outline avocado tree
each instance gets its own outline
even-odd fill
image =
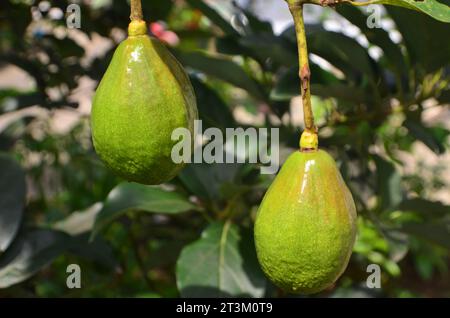
[[[236,16],[230,21],[216,7],[199,0],[180,1],[143,1],[142,9],[156,37],[164,33],[157,28],[175,33],[179,43],[168,48],[187,70],[195,93],[199,116],[205,126],[220,128],[242,127],[279,128],[281,161],[298,146],[301,129],[319,134],[320,145],[337,161],[340,173],[351,192],[358,212],[356,223],[358,234],[347,269],[337,282],[319,296],[423,296],[448,296],[448,280],[442,279],[448,270],[450,245],[449,206],[433,199],[431,194],[446,187],[443,170],[405,172],[404,154],[412,153],[417,143],[424,144],[435,157],[448,153],[448,126],[425,124],[424,115],[430,108],[445,110],[450,102],[449,47],[445,40],[450,37],[450,9],[447,1],[381,0],[362,2],[347,1],[289,0],[285,5],[291,9],[295,23],[277,35],[271,25],[243,7],[233,7]],[[53,12],[65,12],[70,1],[7,1],[0,3],[0,71],[13,66],[27,74],[33,84],[28,90],[4,88],[0,92],[0,296],[55,296],[210,297],[219,296],[272,297],[288,295],[267,279],[260,268],[253,239],[253,228],[258,207],[275,176],[260,174],[260,165],[248,163],[222,164],[189,164],[171,181],[155,187],[127,182],[114,175],[98,158],[92,146],[88,114],[74,97],[84,82],[98,83],[104,74],[116,47],[126,33],[130,13],[127,1],[80,3],[81,29],[68,31],[64,20]],[[322,24],[303,24],[307,5],[323,6],[326,13],[333,12],[353,25],[367,41],[365,46],[344,33],[326,30]],[[360,8],[367,5],[385,6],[384,18],[391,20],[401,39],[394,42],[386,29],[367,26],[368,14]],[[80,264],[83,289],[68,289],[66,284],[68,264]],[[366,288],[367,269],[370,264],[380,265],[383,278],[382,289]],[[63,111],[76,115],[76,123],[62,133],[54,131],[53,125]],[[302,128],[294,122],[291,106],[301,94],[306,122]],[[107,49],[101,54],[89,55],[88,48],[80,38],[90,41],[107,38]],[[369,47],[379,47],[378,59],[368,53]],[[252,120],[242,120],[242,111]]]

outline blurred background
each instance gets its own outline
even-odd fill
[[[68,1],[2,0],[0,4],[0,297],[188,297],[201,296],[290,297],[269,283],[259,269],[252,239],[252,227],[258,206],[274,175],[260,175],[257,164],[191,164],[171,183],[152,187],[123,182],[104,167],[93,150],[90,137],[89,118],[92,97],[117,45],[125,38],[130,15],[127,0],[88,0]],[[380,15],[379,28],[368,28],[367,19],[373,11],[342,5],[335,9],[306,6],[306,17],[312,74],[313,109],[319,129],[321,146],[335,158],[356,202],[358,213],[358,237],[349,266],[344,274],[332,288],[318,295],[324,297],[450,297],[450,201],[450,159],[449,144],[450,114],[450,27],[423,14],[401,8],[375,6]],[[203,127],[276,127],[280,128],[281,162],[296,148],[303,123],[299,90],[297,50],[291,16],[283,0],[212,1],[188,0],[170,1],[143,1],[144,15],[149,24],[149,32],[164,42],[189,72],[197,97]],[[368,264],[378,264],[381,270],[381,288],[370,288],[366,285]],[[67,267],[77,263],[81,271],[81,288],[67,288]],[[74,17],[67,9],[71,3],[80,7],[80,28],[68,29],[66,22]]]

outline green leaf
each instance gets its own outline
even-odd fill
[[[430,16],[439,21],[444,22],[450,23],[450,8],[448,4],[444,4],[436,0],[379,0],[371,2],[371,4],[385,4],[390,5],[397,6],[410,9],[420,11]]]
[[[272,24],[268,21],[264,21],[259,19],[258,17],[248,10],[242,9],[244,10],[242,10],[248,20],[248,24],[251,30],[252,31],[259,34],[263,34],[264,33],[269,34],[273,34]]]
[[[376,188],[378,197],[380,198],[379,206],[382,211],[386,209],[395,207],[401,202],[403,198],[403,194],[401,182],[401,177],[393,164],[387,161],[379,156],[373,156],[375,162],[376,168],[377,186]]]
[[[211,76],[229,83],[245,90],[251,95],[259,99],[264,99],[265,97],[263,92],[258,83],[252,78],[236,63],[229,59],[213,56],[200,52],[185,52],[177,51],[175,54],[182,64],[190,67]]]
[[[432,278],[434,271],[434,265],[433,260],[429,259],[428,255],[418,254],[415,257],[415,266],[420,276],[425,280],[429,280]]]
[[[433,127],[427,127],[427,129],[433,136],[438,144],[442,145],[442,147],[444,147],[448,144],[447,142],[450,135],[450,130],[440,126],[435,126]]]
[[[431,201],[419,198],[415,198],[413,199],[409,199],[401,202],[396,209],[403,211],[416,212],[423,216],[427,218],[432,218],[436,219],[438,217],[442,217],[446,215],[450,215],[450,206],[442,204],[441,202],[435,201]]]
[[[336,11],[350,22],[359,28],[361,31],[367,38],[369,42],[378,46],[382,49],[387,60],[392,68],[397,71],[397,75],[407,75],[407,69],[404,57],[400,46],[393,42],[390,37],[388,32],[381,28],[368,28],[367,21],[368,17],[360,10],[351,6],[343,5],[345,6],[337,6]]]
[[[199,10],[213,23],[220,28],[224,33],[229,34],[238,34],[238,33],[228,21],[221,16],[218,12],[209,6],[204,2],[201,0],[186,0],[187,2],[190,6]]]
[[[25,202],[26,189],[25,178],[25,173],[17,162],[11,157],[5,154],[0,154],[0,238],[0,254],[6,250],[16,235],[22,219]]]
[[[225,224],[219,223],[214,223],[204,230],[200,239],[184,248],[178,260],[176,269],[177,277],[177,285],[182,297],[262,297],[265,291],[266,281],[259,267],[251,233],[243,230],[227,221]]]
[[[450,55],[450,47],[444,39],[450,38],[450,29],[447,24],[439,22],[421,14],[393,6],[387,6],[386,9],[389,15],[394,21],[398,30],[401,34],[410,60],[410,64],[415,66],[415,71],[423,71],[428,74],[448,65],[448,58]],[[419,77],[416,81],[420,81]]]
[[[182,182],[190,192],[199,197],[211,201],[216,201],[222,199],[221,188],[222,184],[227,183],[232,183],[241,165],[239,164],[210,164],[203,163],[199,164],[189,164],[178,176]]]
[[[407,128],[409,132],[413,137],[422,142],[431,150],[437,154],[442,154],[445,152],[445,148],[443,144],[437,139],[433,133],[433,130],[423,126],[421,123],[408,119],[402,125]]]
[[[450,250],[450,222],[443,222],[415,223],[408,223],[402,224],[401,229],[405,233],[413,235],[431,242],[446,248]]]
[[[261,34],[257,35],[251,35],[239,38],[238,43],[254,57],[263,64],[269,59],[277,64],[289,67],[298,63],[297,51],[293,50],[289,42],[285,38],[269,34]]]
[[[103,207],[97,215],[92,232],[91,238],[93,238],[104,228],[116,219],[131,210],[139,210],[152,213],[160,213],[175,214],[188,211],[196,208],[188,199],[179,193],[168,191],[159,187],[142,185],[141,184],[124,182],[115,187],[109,194],[104,203]]]
[[[22,236],[19,236],[8,249],[0,258],[0,288],[6,288],[19,283],[29,278],[41,269],[49,264],[58,256],[66,250],[69,242],[69,236],[61,232],[50,230],[39,229],[26,233]]]
[[[71,235],[77,235],[85,233],[91,231],[95,221],[96,217],[103,207],[102,203],[99,202],[82,211],[77,211],[72,213],[66,218],[54,224],[53,228]]]
[[[216,39],[216,47],[218,52],[224,54],[246,56],[256,60],[265,70],[275,70],[280,66],[290,67],[298,64],[297,50],[289,40],[284,37],[278,36],[271,34],[263,33],[265,34],[254,34],[243,36],[227,36]]]
[[[312,74],[314,74],[311,80],[311,89],[312,95],[328,98],[332,97],[342,100],[348,101],[357,104],[366,102],[367,96],[361,89],[349,86],[350,85],[339,81],[333,74],[322,69],[314,63],[310,65]],[[278,101],[288,100],[300,94],[300,81],[298,75],[298,67],[291,68],[281,76],[271,93],[271,99]]]
[[[323,85],[317,84],[311,84],[311,91],[312,95],[319,96],[323,98],[336,98],[344,101],[348,101],[354,104],[358,104],[362,103],[367,102],[367,98],[370,98],[364,92],[364,91],[357,87],[350,87],[346,84],[340,83],[326,85],[328,84]]]
[[[271,99],[278,101],[289,100],[294,97],[300,95],[300,81],[298,73],[298,64],[297,66],[292,67],[280,75],[275,86],[272,90],[270,95]],[[334,75],[328,72],[323,70],[315,64],[311,62],[310,66],[312,75],[314,74],[311,79],[311,84],[330,84],[339,81]]]
[[[104,240],[100,238],[96,238],[94,241],[90,242],[89,233],[85,233],[80,235],[74,236],[70,238],[70,242],[68,245],[68,252],[75,255],[96,263],[101,265],[109,269],[118,268],[118,263],[116,259],[112,248],[109,243]]]
[[[203,122],[204,128],[214,127],[221,128],[224,132],[226,128],[231,128],[236,125],[232,114],[228,107],[217,93],[196,77],[191,77],[191,82],[194,88],[200,117]]]
[[[313,32],[307,36],[309,51],[323,58],[342,71],[349,80],[360,81],[361,75],[366,75],[369,80],[374,81],[376,80],[374,68],[375,64],[368,54],[367,49],[363,47],[355,40],[341,33],[318,30],[320,31]]]

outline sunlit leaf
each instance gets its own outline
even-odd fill
[[[120,184],[111,191],[104,203],[102,208],[96,217],[95,223],[92,232],[92,237],[96,236],[98,232],[122,215],[131,210],[138,210],[153,213],[160,213],[175,214],[195,209],[195,206],[185,197],[177,192],[165,190],[159,187],[142,185],[141,184],[124,182]]]
[[[379,0],[375,1],[370,1],[370,4],[383,4],[397,6],[409,9],[420,11],[440,21],[445,22],[450,22],[450,7],[446,4],[440,2],[437,0]],[[354,2],[358,3],[357,1]]]
[[[266,283],[264,276],[259,268],[251,234],[244,231],[237,226],[228,223],[214,223],[204,230],[200,239],[184,248],[177,262],[177,285],[183,297],[263,297]]]
[[[103,204],[101,203],[97,203],[83,211],[76,211],[66,218],[56,223],[53,227],[55,229],[67,233],[71,235],[77,235],[85,233],[90,231],[94,225],[97,214],[102,210]]]

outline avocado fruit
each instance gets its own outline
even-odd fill
[[[313,149],[296,151],[290,155],[266,193],[257,213],[254,231],[255,242],[258,259],[265,274],[274,284],[289,293],[310,294],[317,293],[332,286],[345,270],[349,261],[356,235],[356,209],[351,193],[347,187],[332,157],[326,151],[315,149],[313,144]]]
[[[144,184],[160,184],[170,180],[178,174],[183,167],[184,163],[174,163],[171,157],[172,148],[178,141],[171,138],[173,131],[177,128],[185,128],[194,134],[194,120],[198,118],[195,94],[188,76],[179,62],[160,41],[147,35],[147,27],[145,21],[131,21],[127,38],[118,47],[96,91],[92,106],[91,123],[93,144],[96,152],[106,166],[119,176],[127,180]]]

